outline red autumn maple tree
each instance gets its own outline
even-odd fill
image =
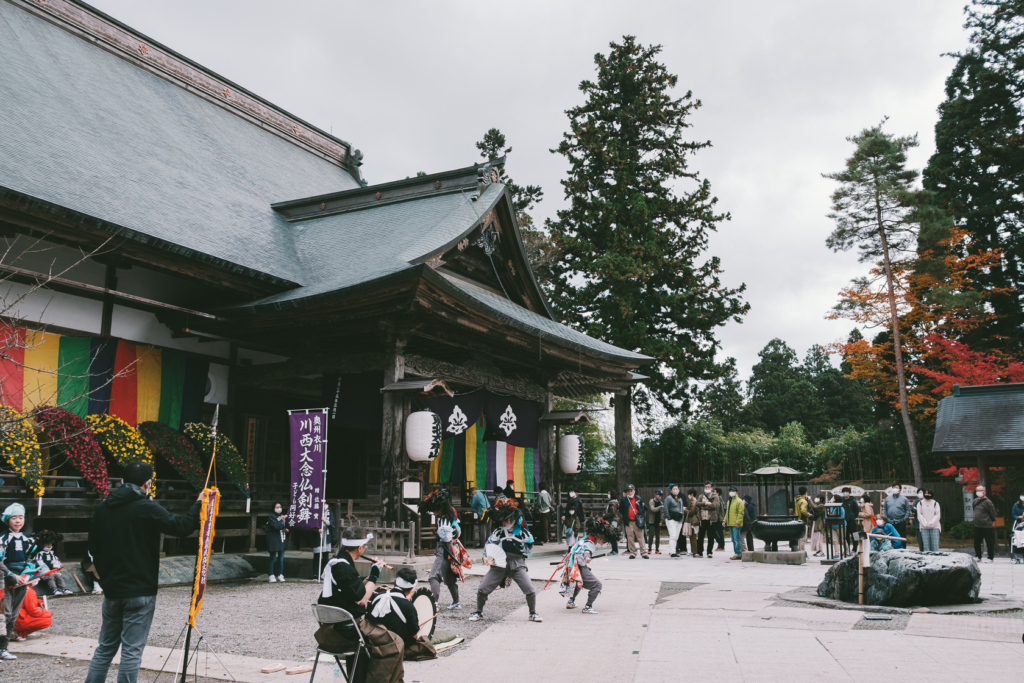
[[[944,367],[940,370],[932,370],[922,366],[914,367],[911,372],[928,377],[937,383],[932,393],[944,393],[952,390],[953,385],[972,386],[1024,382],[1024,363],[997,354],[974,351],[964,343],[955,341],[938,334],[928,334],[923,338],[929,346],[929,356]]]

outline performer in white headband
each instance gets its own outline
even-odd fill
[[[383,561],[376,560],[370,568],[368,577],[364,580],[356,571],[355,561],[362,557],[372,536],[360,527],[347,527],[342,534],[342,546],[335,558],[330,561],[323,575],[323,588],[318,603],[344,609],[357,620],[358,627],[370,647],[370,660],[361,655],[357,669],[365,668],[367,681],[371,683],[396,683],[404,677],[402,662],[404,646],[402,639],[385,629],[361,618],[366,614],[368,603],[378,584],[380,573],[385,566]],[[314,635],[320,648],[334,652],[349,652],[355,650],[359,639],[350,621],[321,625]],[[353,657],[347,660],[347,669],[351,669]]]
[[[408,566],[399,569],[394,588],[378,594],[372,599],[370,613],[367,618],[372,623],[382,626],[402,639],[406,648],[414,643],[419,626],[418,613],[410,600],[414,589],[416,578],[416,571]]]

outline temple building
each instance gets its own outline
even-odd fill
[[[2,404],[24,411],[56,402],[80,416],[110,413],[133,425],[155,420],[180,430],[189,421],[209,422],[219,404],[221,427],[241,452],[256,510],[287,497],[289,468],[286,410],[329,407],[326,498],[355,500],[387,521],[399,519],[402,481],[481,486],[506,476],[527,492],[555,475],[553,425],[540,419],[551,411],[554,398],[616,394],[617,441],[629,448],[629,395],[650,358],[586,336],[557,321],[532,271],[499,169],[503,159],[436,174],[371,185],[361,176],[362,154],[354,147],[80,1],[68,0],[0,0],[0,229],[7,244],[0,267],[4,279],[1,314],[9,350],[0,364]],[[458,418],[436,463],[412,463],[403,444],[405,417],[430,400],[452,402],[445,423]],[[89,515],[99,497],[48,484],[41,516]],[[7,463],[0,463],[0,499],[26,499]],[[222,509],[239,511],[245,502],[237,490]],[[487,418],[502,402],[515,419]],[[172,509],[182,487],[160,493]],[[522,426],[522,437],[497,428]]]

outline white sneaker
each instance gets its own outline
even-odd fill
[[[472,612],[467,621],[474,622],[478,621],[482,619],[482,613],[478,612]]]
[[[460,610],[461,608],[461,603],[459,602],[455,602],[457,603],[452,603],[447,609],[450,611]]]
[[[280,582],[285,582],[285,577],[282,575],[278,575],[277,577],[277,581]]]
[[[269,583],[276,583],[277,581],[276,577],[273,575],[269,575]]]
[[[0,660],[6,660],[8,661],[17,660],[18,658],[7,650],[8,649],[0,650]]]
[[[99,595],[103,594],[103,590],[100,586],[96,585],[93,590],[92,593],[96,595]]]
[[[538,613],[532,612],[534,613],[530,613],[529,617],[529,621],[541,623],[540,622],[544,621]]]
[[[993,559],[985,558],[984,561],[986,563],[993,563],[994,561]]]

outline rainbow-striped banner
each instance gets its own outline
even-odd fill
[[[509,479],[514,480],[515,491],[533,492],[539,489],[539,449],[519,447],[500,441],[484,441],[486,416],[481,415],[477,422],[458,435],[442,441],[441,453],[429,466],[429,483],[440,483],[472,481],[477,488],[492,491],[496,485],[503,487]]]
[[[176,350],[136,344],[112,338],[62,335],[15,328],[0,329],[0,345],[6,358],[0,359],[0,403],[21,412],[47,405],[60,405],[81,417],[92,414],[113,414],[133,426],[146,421],[158,421],[178,430],[184,423],[200,421],[209,367],[209,362]]]

